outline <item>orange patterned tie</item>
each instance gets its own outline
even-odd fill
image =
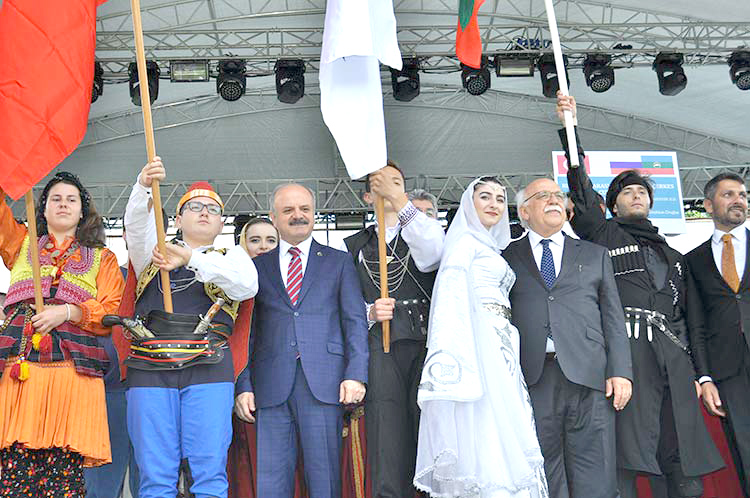
[[[723,247],[721,259],[721,272],[724,279],[731,289],[736,293],[739,289],[740,283],[735,262],[734,250],[730,234],[724,234],[722,237],[723,243]]]

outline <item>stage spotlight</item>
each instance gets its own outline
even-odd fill
[[[146,68],[150,103],[152,104],[158,99],[159,83],[160,69],[158,65],[155,61],[146,61]],[[140,92],[138,71],[137,64],[134,62],[129,64],[129,88],[131,100],[135,106],[142,106]]]
[[[235,101],[241,98],[245,94],[246,88],[246,65],[244,60],[223,60],[218,62],[218,73],[216,83],[217,92],[224,100],[231,101]]]
[[[605,92],[615,85],[615,77],[614,70],[611,66],[611,56],[604,54],[588,54],[584,61],[584,73],[587,85],[596,93],[601,93]]]
[[[683,61],[683,55],[678,53],[670,53],[660,52],[657,56],[653,64],[653,70],[657,72],[660,94],[667,96],[673,96],[678,94],[687,87],[687,77],[682,67]]]
[[[735,51],[728,60],[730,67],[730,75],[732,83],[736,85],[741,90],[750,90],[750,51]]]
[[[462,72],[461,77],[463,86],[471,95],[480,95],[486,92],[491,86],[491,78],[488,66],[488,61],[486,56],[483,56],[481,62],[481,69],[476,69],[461,63]]]
[[[527,56],[501,55],[497,54],[494,59],[496,74],[499,77],[528,77],[534,75],[534,60]]]
[[[542,54],[538,61],[537,65],[540,72],[540,76],[542,84],[542,92],[545,97],[550,98],[555,98],[556,94],[559,89],[559,82],[553,53]],[[566,78],[568,75],[567,69],[568,63],[568,58],[564,54],[563,58],[566,71]],[[570,79],[567,78],[568,83],[570,86]]]
[[[304,61],[300,59],[281,59],[276,62],[275,69],[277,97],[279,101],[290,104],[294,104],[304,96],[305,84],[304,74],[305,70]]]
[[[99,62],[95,62],[94,69],[94,75],[93,82],[91,99],[91,103],[94,103],[103,93],[103,70]]]
[[[419,95],[420,91],[420,87],[419,66],[418,59],[414,58],[404,58],[402,62],[402,68],[400,71],[392,68],[390,68],[392,84],[393,94],[394,99],[405,102],[409,102]]]

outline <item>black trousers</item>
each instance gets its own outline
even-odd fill
[[[591,389],[571,382],[565,377],[556,360],[548,359],[545,363],[541,378],[535,385],[529,387],[539,441],[544,458],[544,465],[551,498],[613,498],[617,496],[616,474],[615,413],[610,400],[605,397],[604,392]]]
[[[703,488],[701,477],[686,477],[682,471],[677,434],[675,425],[671,394],[668,386],[664,391],[660,415],[660,434],[656,457],[665,479],[663,481],[653,478],[651,482],[652,490],[656,484],[657,490],[653,493],[655,497],[666,496],[670,498],[691,497],[701,496]],[[636,485],[637,472],[618,468],[618,482],[621,498],[637,498]]]
[[[745,497],[750,498],[750,354],[746,347],[744,357],[744,364],[738,375],[725,379],[718,383],[718,388],[721,400],[727,412],[727,417],[721,421]]]
[[[367,441],[367,457],[370,468],[370,485],[373,498],[414,498],[415,490],[412,483],[415,469],[419,419],[419,410],[416,403],[417,389],[425,359],[426,347],[424,341],[402,340],[392,343],[389,354],[384,353],[380,335],[371,334],[369,340],[370,351],[368,388],[365,400],[365,418]]]

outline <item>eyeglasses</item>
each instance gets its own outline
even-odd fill
[[[216,204],[205,204],[199,201],[188,201],[185,205],[190,211],[198,213],[202,212],[205,207],[208,213],[208,214],[216,216],[221,215],[222,211],[221,207]]]
[[[549,192],[551,191],[539,191],[530,196],[524,200],[524,204],[532,199],[537,198],[543,201],[548,201],[552,197],[559,201],[563,202],[566,198],[566,194],[561,191]]]

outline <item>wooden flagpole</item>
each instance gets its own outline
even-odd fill
[[[25,201],[28,224],[28,231],[30,250],[31,254],[32,272],[36,313],[40,313],[44,307],[41,283],[41,277],[36,219],[34,200],[32,189],[28,190],[25,195]]]
[[[561,93],[565,96],[569,96],[569,92],[567,78],[565,68],[554,7],[552,0],[545,0],[545,5],[548,21],[559,86]],[[571,112],[566,110],[564,113],[564,119],[566,132],[570,154],[571,167],[575,168],[579,166],[578,149],[575,134],[573,117]]]
[[[139,79],[139,86],[143,115],[148,161],[152,161],[156,156],[150,97],[146,64],[141,15],[140,0],[131,0],[131,4],[136,50],[136,57]],[[166,234],[163,220],[159,181],[153,179],[152,186],[153,208],[156,223],[158,250],[166,258]],[[161,285],[163,293],[164,306],[165,312],[172,313],[173,309],[169,273],[165,270],[160,270]]]
[[[376,196],[375,201],[375,212],[378,225],[378,246],[380,279],[380,297],[385,298],[389,297],[388,286],[388,278],[386,244],[386,230],[384,208],[384,199],[380,196]],[[381,321],[383,348],[385,353],[389,353],[390,349],[390,321]]]

